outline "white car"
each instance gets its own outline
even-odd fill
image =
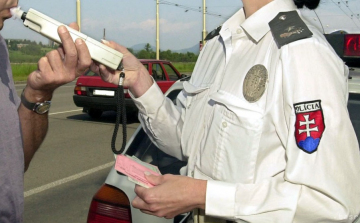
[[[350,94],[360,94],[360,68],[352,68],[351,66],[350,70],[348,83],[349,91]]]
[[[142,213],[141,211],[132,207],[131,202],[135,197],[134,189],[135,184],[129,181],[127,176],[123,175],[112,168],[104,184],[94,196],[89,211],[87,223],[164,223],[185,223],[190,216],[190,213],[180,215],[173,219],[160,218]],[[164,153],[155,146],[143,130],[140,125],[128,142],[125,149],[124,154],[133,155],[143,161],[157,166],[162,174],[179,174],[179,171],[186,163]],[[360,137],[360,119],[358,114],[360,103],[356,100],[349,100],[348,106],[351,119],[358,137]],[[349,81],[349,92],[353,95],[357,96],[360,92],[360,69],[351,70]],[[170,89],[165,94],[174,101],[179,92],[183,89],[183,79],[174,83]],[[358,219],[357,223],[360,223],[360,219]]]
[[[132,207],[131,202],[135,197],[134,189],[135,185],[134,183],[129,181],[128,177],[118,172],[113,167],[107,177],[106,181],[94,196],[90,206],[87,223],[153,223],[180,223],[185,222],[190,215],[190,213],[177,216],[173,219],[160,218],[142,213],[141,211]],[[127,155],[134,156],[145,162],[150,163],[157,166],[162,174],[179,174],[180,168],[186,165],[186,163],[164,153],[154,145],[143,130],[140,125],[128,142],[123,153]],[[183,88],[183,83],[184,79],[182,79],[173,84],[165,94],[174,101],[179,93]]]

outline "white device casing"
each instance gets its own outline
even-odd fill
[[[78,37],[84,40],[89,50],[92,59],[102,64],[115,70],[118,68],[123,57],[123,54],[89,37],[82,33],[75,30],[70,27],[65,25],[68,30],[74,42]],[[30,8],[26,15],[26,17],[24,21],[24,25],[50,39],[58,43],[61,43],[61,40],[58,34],[57,29],[60,25],[64,25],[61,23],[35,10]]]

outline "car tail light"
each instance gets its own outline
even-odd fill
[[[352,57],[355,56],[360,56],[360,34],[347,34],[345,35],[344,50],[344,56]]]
[[[128,198],[124,192],[117,188],[104,184],[95,195],[91,203],[90,208],[88,215],[87,223],[132,223],[130,203]]]
[[[127,98],[131,98],[129,93],[128,89],[124,89],[124,97]]]
[[[86,88],[81,86],[76,86],[74,90],[74,94],[82,96],[86,96],[87,95]]]

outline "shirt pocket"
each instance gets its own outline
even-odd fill
[[[209,96],[213,104],[213,114],[207,124],[208,133],[204,141],[204,151],[207,155],[200,157],[207,160],[202,160],[200,164],[208,165],[212,168],[211,177],[217,180],[238,183],[252,183],[254,178],[256,162],[263,125],[263,112],[258,106],[249,103],[235,96],[223,91],[219,91]],[[210,168],[204,168],[205,170]]]
[[[204,97],[208,96],[209,90],[210,87],[208,86],[200,87],[193,85],[188,82],[184,82],[184,84],[183,84],[186,97],[186,107],[187,113],[190,109],[193,110],[195,109],[193,107],[199,108],[208,101],[204,100],[202,101],[200,100],[205,98]]]
[[[204,132],[198,127],[202,126],[203,116],[206,112],[205,113],[206,108],[205,108],[208,101],[209,90],[210,86],[205,86],[201,87],[193,85],[188,82],[184,82],[184,90],[186,98],[185,107],[185,111],[184,124],[181,139],[183,151],[185,155],[189,156],[192,149],[197,147],[193,144],[199,142],[200,135]]]

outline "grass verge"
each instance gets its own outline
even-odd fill
[[[185,72],[188,73],[192,73],[193,70],[195,66],[195,62],[172,62],[172,63],[177,70],[181,73]]]
[[[26,64],[28,63],[21,63],[19,64],[11,64],[12,71],[13,75],[13,78],[15,82],[22,81],[26,81],[29,74],[35,70],[37,70],[37,64],[32,63]]]

